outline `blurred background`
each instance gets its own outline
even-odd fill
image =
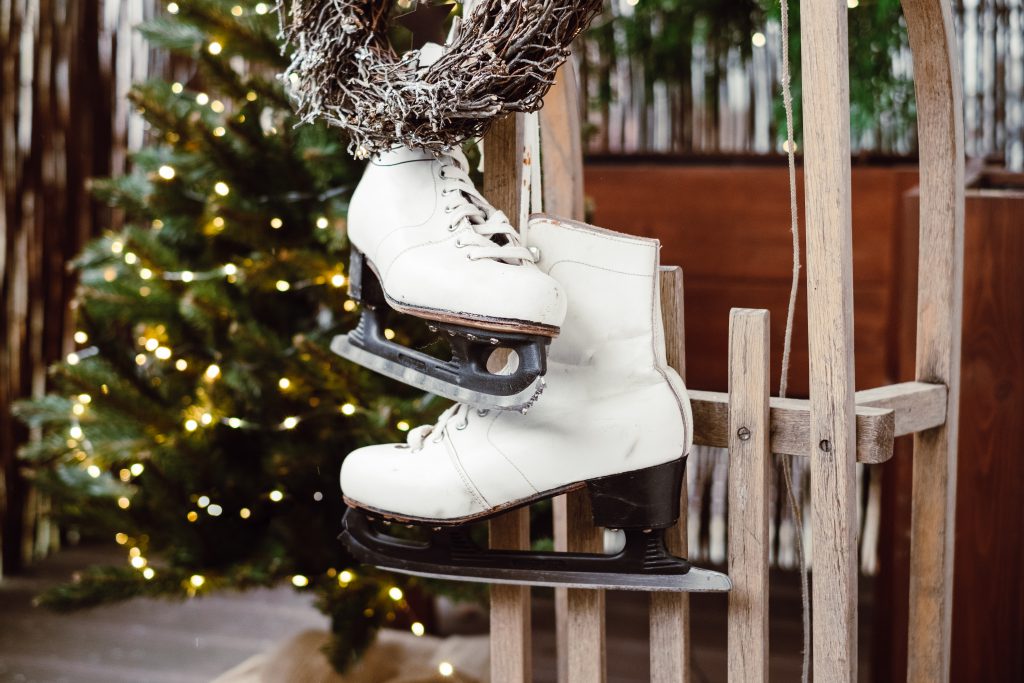
[[[244,0],[0,0],[0,160],[0,681],[156,681],[261,680],[335,680],[331,671],[356,662],[360,680],[383,681],[386,660],[453,666],[446,679],[483,680],[487,620],[482,592],[389,577],[358,568],[335,541],[342,507],[335,482],[343,454],[363,444],[403,440],[405,430],[440,413],[444,404],[330,358],[328,341],[357,321],[356,304],[347,298],[346,201],[362,170],[338,134],[320,125],[297,126],[278,76],[285,66],[274,4]],[[791,264],[778,5],[748,0],[611,0],[577,47],[588,216],[598,226],[660,238],[663,263],[684,267],[688,384],[725,392],[729,308],[737,305],[772,310],[773,387],[777,386]],[[1024,312],[1019,302],[1024,273],[1024,4],[1019,0],[953,0],[963,74],[965,139],[968,154],[963,377],[954,600],[953,681],[1024,681]],[[912,66],[898,0],[849,0],[857,389],[913,379],[917,273],[917,145]],[[867,682],[905,679],[911,465],[908,444],[899,442],[892,462],[858,471],[861,517],[860,677]],[[772,531],[772,675],[793,681],[800,666],[800,601],[794,538],[809,535],[774,495]],[[702,450],[690,460],[690,559],[715,567],[725,563],[725,458]],[[609,679],[648,681],[645,601],[609,593]],[[694,599],[694,663],[697,680],[724,680],[724,599]],[[535,590],[535,681],[556,681],[551,593]],[[799,298],[790,395],[807,396],[807,359],[804,297]],[[550,538],[549,510],[535,513],[536,542]],[[381,626],[390,657],[365,649]],[[795,68],[796,152],[800,152],[799,68]],[[798,8],[793,7],[792,60],[799,65]],[[797,461],[794,487],[806,499],[807,469]],[[410,345],[424,341],[397,325],[391,332]]]

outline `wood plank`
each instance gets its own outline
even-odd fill
[[[729,575],[733,584],[728,603],[728,644],[729,680],[738,683],[765,683],[768,679],[768,607],[769,493],[771,464],[769,406],[770,387],[769,344],[769,312],[765,310],[734,309],[730,317],[729,458],[728,489],[728,557]]]
[[[812,538],[814,557],[812,604],[812,659],[815,683],[853,682],[857,680],[857,574],[856,427],[854,405],[854,357],[849,85],[847,9],[846,0],[800,0],[800,19],[803,96],[805,201],[811,418],[810,447]]]
[[[945,384],[949,390],[944,425],[915,435],[912,496],[908,680],[912,683],[949,681],[950,664],[956,488],[963,284],[964,216],[964,153],[961,82],[958,47],[949,0],[902,0],[914,65],[920,156],[920,220],[916,380]]]
[[[491,680],[495,683],[527,683],[531,680],[530,591],[526,586],[495,585],[490,588],[491,608]],[[512,115],[495,123],[485,138],[486,170],[484,181],[484,193],[493,205],[515,221],[519,214],[520,181],[522,172],[523,136],[523,115]],[[529,549],[529,508],[525,507],[497,518],[489,523],[491,547],[503,549]]]
[[[948,391],[945,385],[920,382],[905,382],[883,387],[860,391],[855,394],[855,399],[858,410],[862,407],[869,407],[893,410],[895,419],[895,436],[902,436],[934,428],[945,423],[948,398]]]
[[[540,111],[543,202],[545,212],[577,220],[584,219],[583,191],[582,148],[579,117],[578,86],[572,64],[567,63],[559,70],[556,82],[545,98],[545,107]],[[606,678],[605,592],[601,591],[556,589],[556,630],[558,665],[558,680],[564,683],[600,683]],[[557,497],[553,503],[555,548],[560,551],[589,552],[603,553],[603,531],[593,525],[589,499],[585,490]]]
[[[772,452],[790,455],[807,456],[810,451],[809,441],[811,430],[811,403],[807,400],[772,397],[770,401],[771,439]],[[895,414],[892,409],[858,405],[856,409],[857,457],[860,462],[880,463],[891,459],[895,429]],[[694,412],[696,444],[723,448],[728,446],[730,433],[728,407],[730,396],[726,393],[691,390],[689,391]]]
[[[649,626],[650,640],[650,666],[652,683],[688,683],[690,679],[690,602],[688,593],[652,593],[650,600]],[[685,379],[685,320],[683,304],[683,270],[678,267],[662,267],[660,275],[661,314],[665,335],[667,363]],[[681,517],[679,523],[666,532],[668,548],[675,555],[685,557],[688,551],[686,514],[688,507],[687,483],[684,477],[680,503]]]

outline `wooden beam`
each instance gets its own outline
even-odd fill
[[[812,660],[815,683],[851,683],[857,680],[857,519],[856,478],[857,436],[854,400],[854,363],[850,129],[847,0],[800,0],[800,17],[804,147],[805,213],[807,252],[807,288],[811,418],[809,435],[812,536],[814,563],[812,601]]]
[[[733,309],[730,316],[729,349],[729,414],[730,418],[728,492],[728,566],[732,587],[728,600],[727,644],[728,680],[735,683],[767,683],[769,654],[768,610],[769,590],[769,493],[771,464],[769,406],[770,387],[769,342],[769,314],[767,310]]]
[[[528,586],[495,585],[490,588],[491,606],[490,620],[491,666],[491,680],[495,683],[527,683],[531,680],[530,593]],[[519,215],[519,201],[521,186],[523,143],[523,116],[517,114],[498,121],[492,126],[485,139],[487,166],[484,181],[484,193],[493,205],[515,221]],[[529,549],[529,506],[494,519],[489,525],[491,547],[503,549]]]
[[[959,54],[950,0],[902,0],[914,66],[920,157],[920,218],[916,380],[943,384],[950,390],[943,425],[915,435],[912,498],[908,680],[912,683],[949,681],[952,620],[952,606],[963,285],[964,217],[964,142]]]
[[[686,683],[690,681],[689,595],[685,593],[656,592],[651,594],[649,617],[651,683]],[[661,311],[665,334],[667,363],[685,379],[685,333],[683,300],[683,273],[680,267],[662,267],[660,277]],[[684,478],[681,494],[679,523],[665,533],[669,551],[680,557],[687,556],[687,517],[688,501],[687,484]]]
[[[917,433],[943,425],[947,417],[948,390],[945,385],[920,382],[907,382],[860,391],[855,394],[855,401],[858,408],[858,420],[860,416],[860,408],[865,407],[886,409],[894,411],[896,437]]]

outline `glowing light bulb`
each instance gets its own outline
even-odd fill
[[[208,52],[213,55],[219,55],[222,51],[223,47],[222,44],[216,41],[212,41],[208,46]]]
[[[202,575],[196,574],[190,577],[190,583],[193,587],[198,588],[204,585],[205,579]]]
[[[162,178],[166,180],[170,180],[174,178],[176,174],[176,172],[174,168],[168,165],[161,165],[158,170],[158,175]]]
[[[83,344],[87,343],[89,338],[87,333],[83,331],[76,331],[74,335],[74,341],[79,344]]]
[[[438,666],[438,670],[441,676],[448,677],[452,676],[454,672],[454,668],[452,664],[446,661],[441,661]]]
[[[274,229],[279,229],[283,226],[283,222],[281,218],[275,217],[270,220],[270,226]]]
[[[353,300],[350,299],[345,301],[343,305],[343,309],[347,312],[351,312],[355,310],[358,304]]]
[[[183,92],[184,88],[183,84],[179,82],[176,82],[171,85],[171,89],[172,93],[176,94],[180,94]]]
[[[136,364],[141,367],[145,365],[147,361],[146,355],[141,353],[136,355],[135,360]]]
[[[247,508],[241,508],[239,512],[239,516],[243,519],[248,519],[251,515],[251,511]]]
[[[130,562],[133,567],[137,569],[140,569],[146,566],[147,562],[145,558],[140,556],[132,558]]]
[[[335,274],[331,276],[330,282],[335,288],[340,288],[344,286],[346,282],[346,278],[340,274]]]
[[[197,504],[200,508],[204,508],[210,504],[210,498],[205,495],[201,495],[197,500]]]
[[[69,434],[72,438],[77,440],[83,438],[83,431],[81,427],[77,425],[73,425],[69,430]]]
[[[391,340],[396,336],[396,334],[393,329],[387,328],[386,328],[384,332],[384,335],[386,339]]]
[[[298,425],[299,421],[297,417],[290,416],[284,419],[282,423],[282,427],[287,430],[294,429]]]
[[[226,134],[226,130],[223,126],[219,126],[213,129],[212,134],[216,137],[222,137]]]
[[[221,113],[225,110],[225,106],[223,102],[219,100],[213,100],[210,104],[210,109],[216,113]]]
[[[246,95],[246,100],[250,102],[255,102],[258,98],[258,94],[254,91],[249,91]]]
[[[269,6],[266,4],[261,2],[256,4],[254,9],[258,15],[262,15],[266,14],[269,10]]]
[[[402,591],[398,586],[394,586],[389,589],[388,594],[390,598],[394,601],[400,601],[404,596]]]
[[[140,278],[144,280],[150,280],[153,276],[153,272],[148,268],[142,268],[139,272]]]
[[[418,637],[425,635],[425,628],[423,624],[419,622],[415,622],[411,625],[410,629],[413,634]]]
[[[175,363],[175,368],[180,371],[184,371],[188,368],[188,364],[186,360],[182,359],[178,359]]]
[[[347,403],[341,406],[340,410],[344,415],[349,416],[353,415],[357,411],[354,405],[350,403]]]
[[[179,5],[175,2],[169,2],[166,8],[170,14],[177,14],[179,11]]]
[[[142,573],[143,577],[147,580],[153,579],[155,575],[155,571],[150,567],[146,567]]]
[[[146,350],[152,352],[156,350],[160,345],[158,340],[154,338],[148,338],[145,343],[144,346]]]
[[[756,32],[751,36],[751,41],[753,46],[759,48],[764,47],[766,43],[766,38],[764,34],[760,32]]]
[[[222,272],[226,275],[235,275],[238,271],[237,266],[230,264],[225,264],[222,268]]]
[[[118,498],[117,505],[118,503],[119,508],[124,509],[128,509],[130,506],[130,500],[126,497],[123,496]]]
[[[286,281],[282,280],[278,280],[275,285],[276,289],[281,292],[285,292],[289,290],[292,286]]]
[[[128,540],[128,536],[122,532],[118,532],[115,536],[115,541],[120,545],[126,544]]]
[[[200,418],[201,424],[206,425],[211,424],[213,420],[212,416],[208,413],[203,413]]]
[[[155,354],[158,359],[163,360],[168,360],[172,356],[172,352],[170,348],[163,346],[161,346],[156,349]]]
[[[77,400],[81,403],[87,405],[92,402],[92,397],[88,394],[83,393],[83,394],[78,395]]]
[[[101,471],[99,467],[95,465],[90,465],[87,469],[88,475],[93,478],[99,478],[101,475]]]
[[[223,509],[220,505],[216,504],[211,504],[207,509],[208,514],[215,517],[222,515]]]
[[[353,573],[348,570],[343,570],[338,577],[340,584],[345,585],[352,582],[355,578]]]
[[[316,224],[317,229],[325,229],[329,226],[329,222],[327,218],[322,216],[317,219]]]
[[[399,431],[405,432],[409,431],[411,426],[409,422],[403,420],[398,422],[396,426]]]
[[[77,353],[71,352],[66,357],[66,361],[68,364],[73,366],[78,364],[80,362],[80,358]]]
[[[279,502],[284,499],[283,493],[279,490],[275,490],[270,492],[269,497],[271,501],[275,502]]]
[[[188,419],[184,425],[186,430],[190,432],[194,432],[199,426],[196,420],[192,419]]]
[[[236,5],[231,8],[231,12],[233,16],[239,17],[243,15],[243,9],[240,5]]]
[[[85,407],[77,402],[72,408],[72,413],[77,416],[83,415],[85,411]]]
[[[220,367],[216,364],[211,364],[206,370],[204,374],[207,379],[212,380],[216,379],[220,376],[221,372]]]
[[[849,9],[854,9],[858,7],[859,5],[859,0],[847,0],[847,5]]]
[[[137,263],[138,259],[137,255],[132,252],[128,252],[123,257],[125,262],[129,265],[133,265]]]
[[[188,521],[193,523],[197,521],[198,519],[198,515],[199,514],[194,511],[190,511],[186,516]]]
[[[214,186],[214,190],[218,195],[222,196],[226,196],[229,194],[230,190],[229,186],[223,181],[218,181]]]
[[[227,422],[230,427],[236,429],[242,427],[242,420],[236,417],[231,417],[233,418],[229,418]]]
[[[191,271],[183,271],[180,276],[181,280],[186,283],[189,283],[193,281],[195,276]]]
[[[204,107],[209,101],[209,96],[205,93],[201,92],[196,95],[196,103]]]
[[[286,390],[291,386],[291,382],[288,378],[284,377],[279,380],[278,385],[281,390]]]
[[[134,476],[138,476],[142,474],[145,468],[143,464],[139,463],[133,463],[129,469],[131,474]]]
[[[306,576],[300,575],[296,575],[292,577],[292,584],[296,587],[300,588],[305,587],[309,585],[309,580]]]

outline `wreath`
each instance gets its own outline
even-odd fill
[[[398,56],[387,38],[391,3],[383,0],[285,0],[280,4],[283,35],[294,52],[285,76],[299,116],[305,123],[320,118],[349,132],[349,152],[362,159],[400,144],[425,148],[439,152],[484,133],[492,121],[509,113],[537,111],[554,80],[556,71],[568,57],[570,44],[600,10],[603,0],[479,0],[438,60],[422,67],[419,49]]]

